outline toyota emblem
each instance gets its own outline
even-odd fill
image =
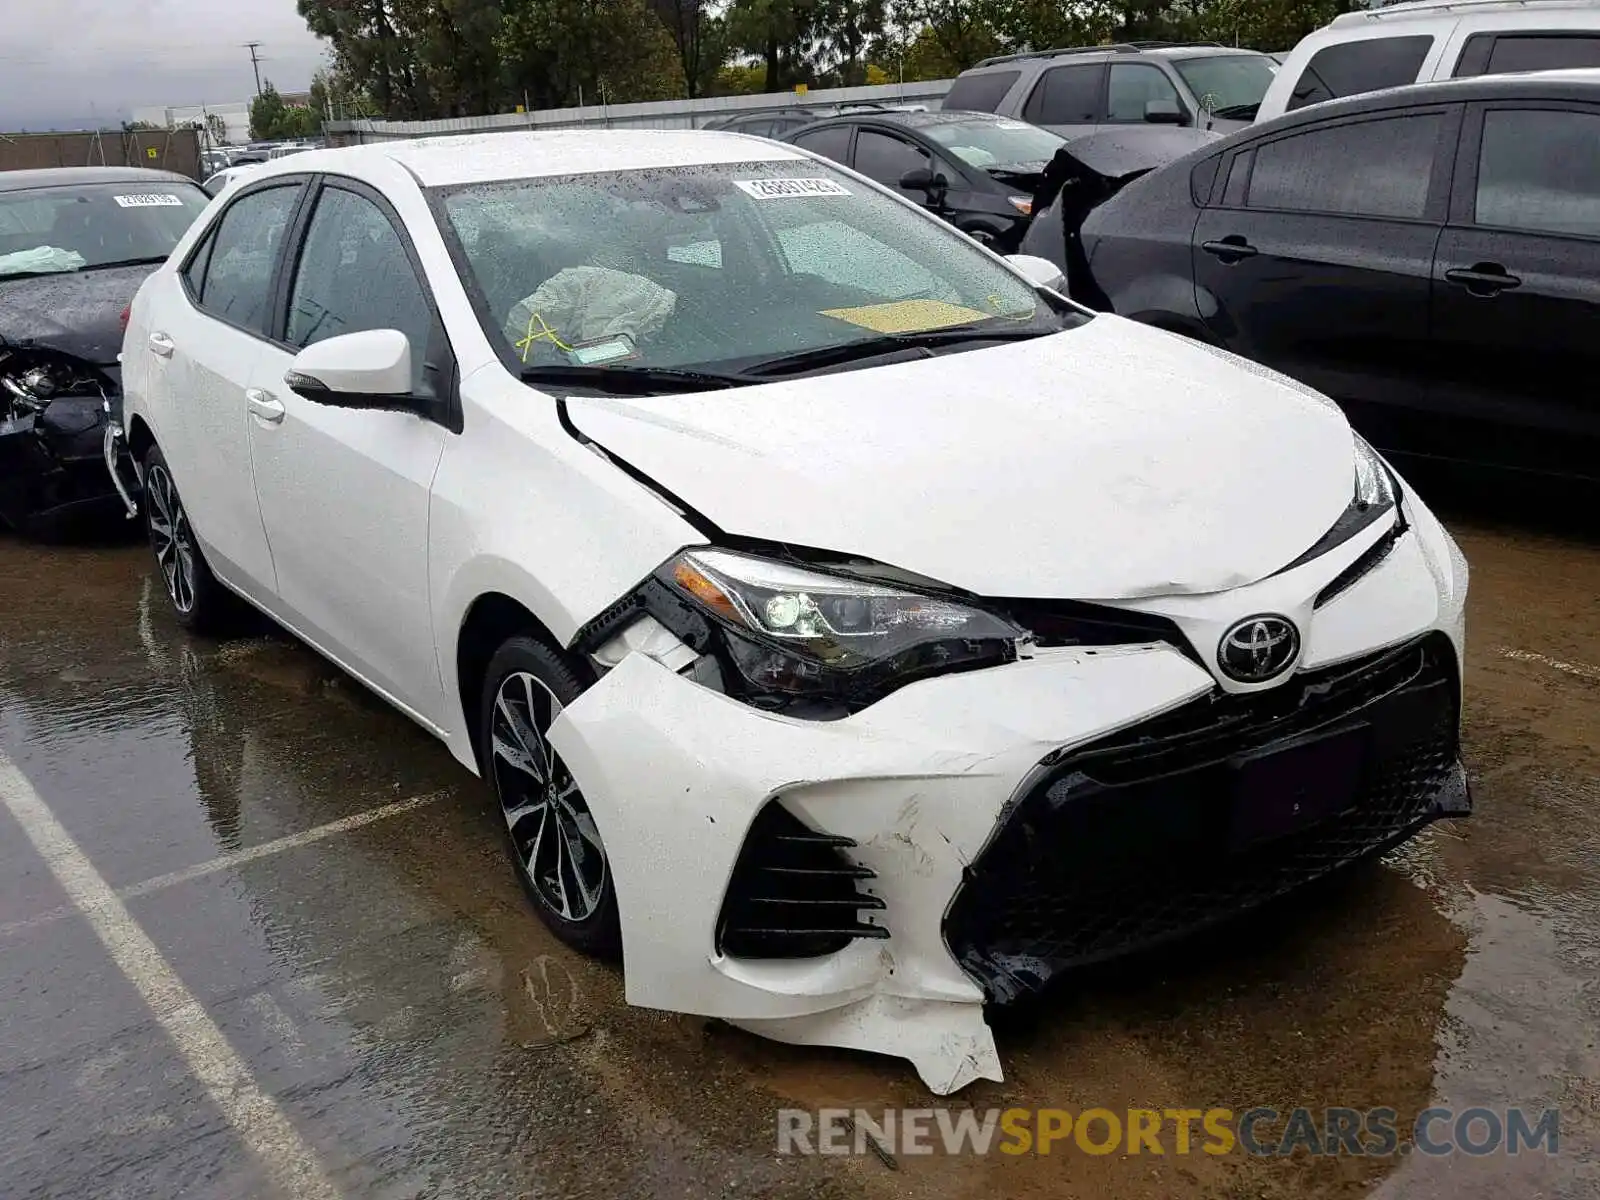
[[[1223,673],[1230,679],[1240,683],[1255,684],[1266,682],[1283,673],[1299,656],[1299,634],[1294,624],[1286,618],[1275,614],[1263,614],[1245,618],[1231,626],[1223,636],[1218,649],[1218,662]]]

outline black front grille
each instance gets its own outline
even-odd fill
[[[1442,812],[1465,810],[1465,780],[1459,762],[1455,655],[1447,638],[1432,636],[1352,663],[1300,674],[1276,689],[1245,695],[1212,695],[1046,762],[1038,782],[1014,804],[989,844],[973,863],[944,921],[949,949],[996,1003],[1042,988],[1058,972],[1152,945],[1243,911],[1399,841]],[[1307,761],[1318,769],[1351,746],[1349,797],[1339,791],[1337,810],[1311,824],[1240,840],[1237,782],[1246,765],[1320,744]]]
[[[846,852],[856,845],[851,839],[820,833],[808,827],[776,801],[769,801],[753,821],[732,873],[718,923],[718,950],[736,957],[783,958],[813,957],[837,952],[856,938],[888,938],[887,928],[860,921],[859,911],[885,909],[883,900],[857,891],[857,882],[875,878],[875,872],[850,860]]]

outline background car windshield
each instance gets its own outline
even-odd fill
[[[1259,106],[1275,74],[1272,63],[1263,55],[1216,55],[1177,60],[1174,65],[1204,109],[1219,113],[1229,110],[1253,109]]]
[[[972,121],[928,126],[923,132],[969,165],[982,169],[1048,162],[1065,140],[1039,127],[1021,121]]]
[[[883,334],[915,332],[990,321],[1012,325],[1043,319],[1056,329],[1060,322],[1032,288],[955,232],[862,182],[808,159],[585,175],[462,186],[441,191],[446,224],[460,242],[483,324],[518,363],[682,367],[728,364],[837,345]]]
[[[120,263],[165,259],[211,199],[197,186],[158,178],[150,183],[137,182],[67,186],[0,192],[0,276],[69,272]]]

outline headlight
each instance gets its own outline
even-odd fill
[[[1374,449],[1358,435],[1353,435],[1354,449],[1354,480],[1352,501],[1334,525],[1309,549],[1283,570],[1292,569],[1321,556],[1347,541],[1397,508],[1398,487],[1392,473]]]
[[[762,558],[704,548],[679,554],[657,573],[657,578],[717,625],[728,661],[749,692],[867,702],[919,676],[1007,661],[1015,658],[1015,643],[1027,633],[1000,616],[939,597],[916,593],[844,576],[829,575]]]

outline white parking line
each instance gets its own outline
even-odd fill
[[[0,752],[0,798],[74,904],[84,914],[117,966],[135,987],[192,1072],[198,1078],[230,1124],[285,1196],[300,1200],[337,1200],[338,1194],[312,1151],[273,1100],[257,1085],[248,1068],[107,883],[15,765]]]
[[[114,893],[121,900],[134,899],[208,875],[224,871],[275,854],[312,844],[323,839],[410,812],[446,797],[450,792],[441,791],[387,804],[303,831],[225,854],[204,862],[130,885]],[[32,929],[72,915],[79,910],[67,905],[12,922],[0,923],[0,939]]]
[[[1600,681],[1600,667],[1591,666],[1587,664],[1562,661],[1536,652],[1502,648],[1499,652],[1502,657],[1516,661],[1532,663],[1588,680]]]

